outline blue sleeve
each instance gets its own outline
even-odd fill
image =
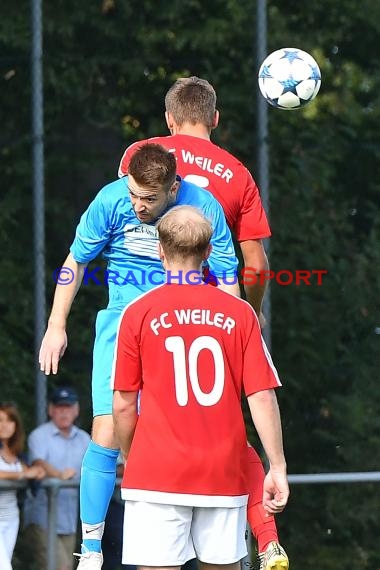
[[[111,235],[113,209],[111,204],[107,198],[107,194],[103,188],[97,195],[83,214],[77,227],[75,237],[70,250],[75,260],[79,263],[87,263],[94,259],[103,251],[109,240]]]
[[[216,199],[211,199],[204,209],[204,213],[211,221],[213,228],[213,235],[211,240],[212,250],[208,262],[211,273],[218,277],[235,277],[237,272],[238,261],[236,256],[231,233],[226,221],[223,209]]]

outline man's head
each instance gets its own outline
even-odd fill
[[[173,264],[187,266],[191,265],[195,268],[199,268],[203,261],[207,259],[211,251],[211,247],[210,242],[213,232],[212,226],[209,220],[197,208],[190,206],[179,206],[173,208],[162,217],[157,226],[160,244],[160,256],[164,264],[165,268]]]
[[[49,416],[56,426],[61,430],[66,430],[70,428],[79,415],[79,400],[76,391],[71,387],[62,386],[54,389],[51,394],[49,400],[49,406],[48,410]]]
[[[189,78],[178,78],[167,93],[165,98],[166,120],[170,131],[172,132],[175,126],[181,127],[185,124],[196,125],[201,125],[205,127],[210,131],[217,126],[219,117],[218,111],[216,109],[216,94],[214,89],[210,83],[206,80],[194,76]]]
[[[160,145],[156,144],[145,143],[136,150],[131,159],[128,171],[128,189],[130,194],[131,202],[137,217],[140,221],[148,223],[154,222],[169,206],[175,202],[176,194],[180,183],[176,179],[176,160],[174,154],[170,152]]]

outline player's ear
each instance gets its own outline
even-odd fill
[[[219,116],[220,118],[219,111],[217,110],[215,110],[212,126],[212,129],[218,128],[217,127],[219,123]]]
[[[171,188],[170,188],[169,192],[171,195],[171,197],[175,197],[177,193],[180,186],[180,181],[178,180],[177,179]]]
[[[205,251],[204,257],[204,261],[208,259],[210,255],[212,250],[212,247],[211,242],[207,247]]]
[[[174,123],[172,115],[168,112],[166,110],[165,114],[165,118],[167,126],[170,132],[172,133],[174,127]]]
[[[161,243],[158,243],[158,251],[159,257],[162,263],[164,260],[164,256],[165,258],[164,254],[163,247],[162,249]]]

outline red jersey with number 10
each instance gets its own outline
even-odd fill
[[[241,406],[242,390],[247,395],[281,385],[262,337],[256,315],[248,303],[209,285],[165,284],[144,295],[129,305],[125,310],[120,323],[116,348],[113,379],[115,391],[141,391],[140,412],[122,483],[122,495],[125,499],[198,506],[242,506],[247,501],[247,438]]]
[[[230,153],[208,140],[188,135],[176,134],[178,135],[151,138],[144,141],[138,141],[129,146],[122,157],[119,167],[119,177],[127,174],[131,156],[141,145],[148,142],[160,144],[175,154],[177,161],[177,172],[183,178],[192,183],[209,190],[223,207],[227,222],[239,242],[249,240],[266,238],[271,235],[270,229],[257,186],[250,173],[244,165]]]

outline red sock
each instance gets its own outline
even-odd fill
[[[265,473],[261,460],[254,448],[248,445],[248,488],[249,496],[247,508],[247,519],[252,532],[258,543],[258,553],[264,552],[271,541],[278,541],[278,535],[275,520],[272,515],[268,516],[262,505],[263,484]]]

